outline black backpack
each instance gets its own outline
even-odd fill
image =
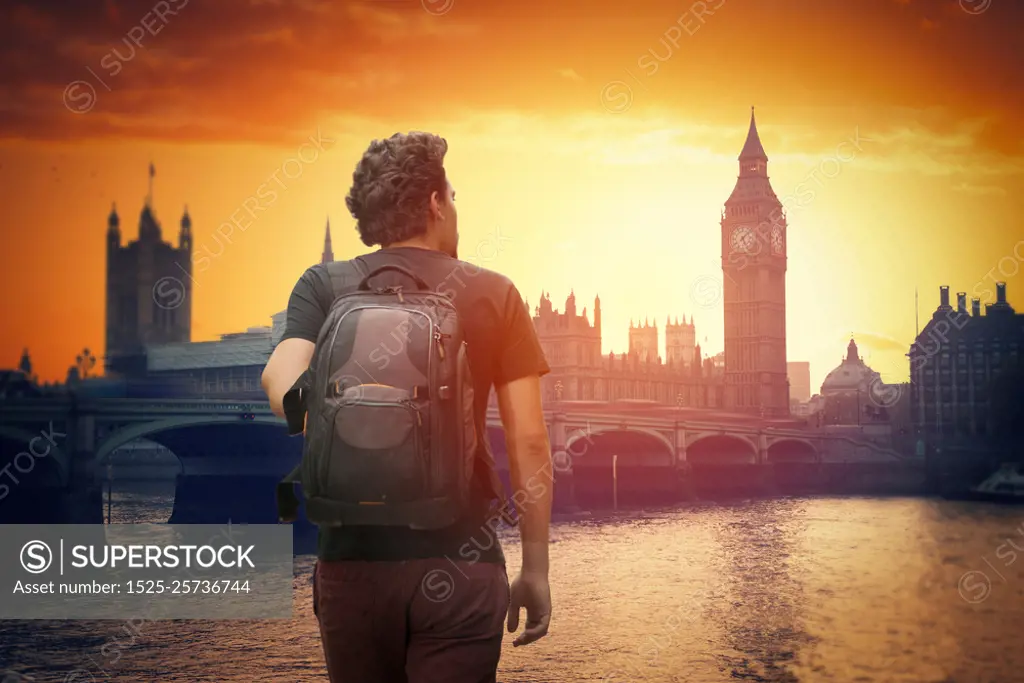
[[[284,398],[290,434],[305,433],[302,462],[278,487],[279,516],[284,520],[295,519],[298,503],[292,482],[301,483],[309,521],[320,526],[367,525],[435,529],[450,525],[467,511],[479,446],[474,416],[474,391],[462,324],[451,298],[431,290],[420,277],[397,265],[385,265],[367,273],[359,260],[328,264],[335,300],[320,331],[310,366]],[[370,289],[370,280],[384,271],[397,271],[416,284],[417,290],[397,285]],[[495,497],[507,504],[490,456],[485,461]]]

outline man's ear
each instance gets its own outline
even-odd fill
[[[440,205],[445,201],[438,191],[432,191],[429,204],[431,212],[431,216],[436,220],[444,220],[443,212]]]

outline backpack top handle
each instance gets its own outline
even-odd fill
[[[384,265],[373,270],[366,275],[359,284],[358,288],[361,292],[370,290],[369,284],[369,280],[379,274],[386,271],[395,271],[403,274],[414,281],[421,290],[430,290],[430,288],[423,279],[405,268],[395,265]]]

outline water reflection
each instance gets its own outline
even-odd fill
[[[919,608],[935,618],[938,645],[930,660],[937,663],[932,672],[936,680],[967,681],[974,683],[998,683],[1011,680],[1024,680],[1024,657],[1019,647],[1019,632],[1024,619],[1024,511],[1020,508],[934,501],[928,504],[920,516],[921,541],[930,547],[932,560],[918,593]],[[1001,637],[1001,633],[1017,633],[1017,645],[1012,645]]]
[[[814,641],[804,630],[801,614],[805,597],[800,575],[802,570],[793,555],[800,550],[804,531],[804,502],[782,500],[760,502],[727,508],[714,530],[719,549],[711,560],[725,579],[723,596],[709,604],[705,616],[705,622],[720,624],[725,635],[715,649],[717,662],[724,679],[794,683],[799,680],[788,668],[800,647]]]
[[[705,503],[664,510],[607,515],[554,525],[551,555],[554,611],[550,636],[527,648],[514,648],[506,637],[498,675],[503,683],[718,683],[736,680],[794,683],[1007,683],[1024,679],[1024,653],[1019,646],[1019,627],[1024,618],[1024,512],[1019,509],[916,499],[825,498],[758,501],[728,506]],[[11,666],[42,681],[198,683],[321,682],[325,677],[309,582],[314,558],[296,557],[292,621],[156,621],[138,625],[133,638],[127,622],[0,622],[0,671]],[[515,532],[502,534],[511,574],[519,567],[520,554]],[[124,507],[143,521],[155,521],[140,501]]]

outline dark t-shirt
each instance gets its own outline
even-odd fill
[[[477,429],[482,445],[486,437],[486,414],[489,395],[493,386],[531,375],[543,375],[549,371],[529,313],[519,291],[507,277],[437,251],[413,247],[384,248],[359,257],[365,273],[387,264],[401,266],[421,277],[433,290],[447,294],[453,299],[465,332],[469,362],[474,382],[474,406]],[[323,560],[395,561],[431,557],[442,557],[504,563],[501,547],[487,525],[489,493],[483,476],[476,476],[474,509],[463,520],[446,529],[427,531],[385,527],[327,527],[320,530],[318,556]],[[315,343],[334,299],[327,266],[319,264],[307,269],[294,288],[288,304],[286,329],[282,339],[301,338]],[[385,272],[373,278],[373,285],[380,286],[402,283],[408,288],[416,286],[399,273]]]

